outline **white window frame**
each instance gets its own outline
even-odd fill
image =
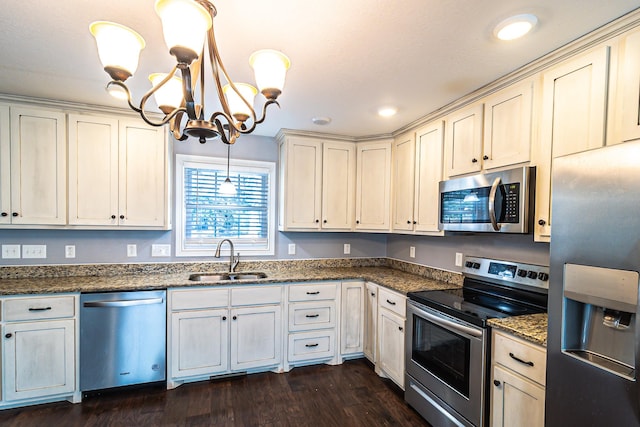
[[[184,169],[191,167],[204,167],[219,166],[226,171],[227,158],[203,156],[176,154],[176,228],[175,233],[177,257],[213,257],[217,243],[185,247],[184,228],[186,217],[184,195]],[[235,252],[241,255],[258,256],[275,254],[275,210],[276,166],[275,162],[229,159],[230,172],[251,172],[268,173],[269,177],[268,193],[268,219],[267,246],[260,248],[252,248],[244,245],[240,248],[236,247]],[[227,257],[229,254],[229,245],[223,245],[223,252]]]

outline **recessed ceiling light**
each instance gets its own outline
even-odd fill
[[[507,41],[519,38],[530,32],[537,23],[537,16],[530,14],[521,14],[510,17],[504,20],[497,25],[494,30],[494,34],[498,39]]]
[[[394,116],[397,112],[397,108],[395,107],[383,107],[378,110],[378,115],[384,117],[389,117]]]
[[[327,125],[333,120],[329,117],[313,117],[311,120],[314,124],[322,126]]]

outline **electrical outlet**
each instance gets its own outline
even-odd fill
[[[136,257],[137,255],[137,245],[135,244],[128,244],[127,247],[127,257]]]
[[[65,258],[75,258],[76,256],[75,245],[65,245]]]
[[[411,258],[415,258],[415,248],[414,246],[410,246],[409,251],[409,257]]]
[[[345,242],[343,250],[344,254],[350,254],[351,250],[350,244],[346,243]]]
[[[456,253],[455,256],[455,266],[461,267],[463,263],[463,254],[461,253]]]
[[[296,245],[292,243],[291,242],[288,246],[288,255],[295,255],[296,253]]]
[[[46,258],[46,245],[22,245],[22,258]]]
[[[171,245],[169,244],[152,244],[152,251],[151,256],[154,257],[169,257],[171,254]]]
[[[13,245],[2,245],[2,258],[5,259],[17,259],[21,258],[21,256],[20,245],[15,245],[11,244]]]

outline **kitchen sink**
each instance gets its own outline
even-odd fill
[[[189,280],[193,281],[208,282],[213,282],[231,280],[249,280],[266,278],[268,276],[262,272],[234,272],[232,273],[197,273],[189,275]]]

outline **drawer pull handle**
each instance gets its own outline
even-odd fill
[[[307,291],[306,294],[309,295],[317,295],[321,292],[317,291],[311,292]]]
[[[534,362],[530,361],[525,361],[519,358],[512,353],[510,351],[509,355],[512,359],[516,360],[516,361],[521,363],[532,367],[534,366]]]
[[[313,343],[315,344],[306,344],[305,347],[310,348],[316,347],[320,344],[316,343]]]
[[[50,307],[45,307],[29,308],[28,311],[32,312],[47,311],[52,309],[52,307],[48,306]]]
[[[7,339],[12,337],[13,335],[12,333],[8,333],[5,335],[5,339],[6,337]]]
[[[391,302],[388,298],[386,301],[388,304],[393,305],[395,306],[396,304],[396,302],[392,301]]]
[[[319,314],[315,314],[311,315],[307,314],[306,316],[305,314],[305,317],[310,318],[315,318],[319,317]]]

